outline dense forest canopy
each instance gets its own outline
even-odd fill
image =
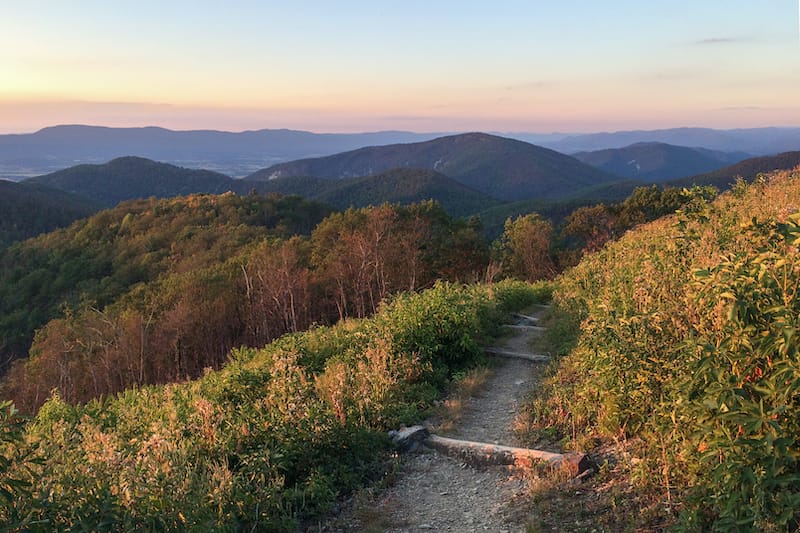
[[[12,246],[0,254],[0,349],[6,357],[24,355],[36,329],[63,313],[64,308],[93,307],[101,309],[140,284],[152,282],[169,273],[187,272],[197,267],[223,263],[249,244],[271,235],[285,237],[298,233],[308,233],[329,212],[328,208],[293,197],[275,197],[239,196],[230,194],[221,196],[198,196],[169,200],[146,200],[132,201],[77,222],[71,226]]]
[[[14,242],[19,241],[66,226],[74,221],[89,216],[100,208],[82,197],[41,186],[9,182],[0,179],[0,250]]]
[[[654,186],[639,189],[623,203],[576,210],[560,229],[534,214],[509,220],[501,237],[492,247],[485,239],[478,219],[456,220],[435,202],[351,209],[332,213],[328,207],[294,197],[225,194],[128,201],[61,230],[14,245],[0,254],[0,348],[5,366],[4,393],[26,411],[35,410],[55,388],[66,401],[83,401],[138,385],[178,381],[198,376],[206,368],[220,368],[231,349],[239,345],[260,346],[288,332],[302,331],[312,325],[373,315],[389,295],[430,287],[436,280],[473,281],[510,275],[531,281],[550,278],[575,261],[583,251],[591,251],[640,223],[673,211],[696,196],[713,194],[708,190],[684,191]]]
[[[438,279],[471,281],[482,274],[489,250],[477,226],[453,219],[434,203],[355,209],[329,215],[327,208],[295,197],[225,195],[205,195],[166,200],[144,200],[125,203],[67,228],[12,247],[0,257],[3,266],[2,343],[8,360],[23,357],[30,342],[30,358],[13,365],[4,381],[4,392],[26,411],[37,408],[55,388],[67,401],[84,401],[133,386],[182,380],[200,375],[205,367],[220,368],[233,346],[260,346],[286,333],[347,318],[372,315],[389,294],[431,286]]]

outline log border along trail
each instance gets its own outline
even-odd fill
[[[512,533],[526,531],[524,520],[514,514],[512,501],[526,492],[526,483],[520,473],[537,463],[576,476],[589,469],[588,459],[582,454],[564,454],[518,447],[512,428],[519,406],[537,383],[536,367],[550,358],[530,351],[531,340],[541,332],[537,316],[517,314],[510,334],[485,352],[498,357],[498,365],[480,393],[470,399],[459,424],[448,436],[438,435],[428,424],[390,432],[400,449],[406,453],[396,482],[368,502],[360,502],[329,524],[324,531],[386,531],[390,532],[447,531],[461,532],[484,531]],[[541,314],[543,307],[534,314]]]

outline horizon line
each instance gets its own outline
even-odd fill
[[[33,135],[49,129],[75,127],[122,130],[158,129],[177,133],[208,132],[238,134],[263,132],[268,131],[277,132],[281,131],[322,135],[354,135],[396,133],[404,133],[420,135],[453,135],[471,133],[484,133],[496,135],[510,135],[575,136],[601,134],[610,134],[652,132],[678,130],[703,130],[726,131],[770,129],[781,129],[785,130],[800,129],[800,123],[794,126],[776,125],[746,126],[721,128],[699,125],[689,125],[666,127],[597,130],[585,131],[556,131],[473,129],[424,131],[405,129],[388,129],[366,130],[351,132],[337,130],[327,131],[308,129],[300,129],[285,127],[269,127],[253,129],[233,130],[210,128],[201,128],[181,129],[153,124],[137,126],[114,126],[102,124],[78,123],[59,123],[26,131],[0,132],[0,136],[13,135]]]

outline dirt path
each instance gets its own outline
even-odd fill
[[[525,483],[506,467],[494,467],[478,469],[432,451],[427,450],[405,458],[397,482],[386,490],[373,501],[360,503],[357,508],[338,519],[331,531],[386,531],[391,532],[448,531],[459,532],[490,531],[496,533],[525,531],[525,525],[514,521],[510,501],[525,490]],[[505,359],[500,361],[482,392],[470,399],[459,425],[447,435],[454,438],[509,445],[519,445],[513,434],[512,425],[519,405],[534,385],[537,363],[516,359]],[[495,345],[516,352],[530,352],[530,339],[539,333],[534,330],[518,329]]]

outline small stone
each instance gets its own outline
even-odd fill
[[[396,431],[389,431],[389,437],[397,446],[400,451],[405,452],[413,452],[419,450],[422,444],[429,434],[428,430],[423,426],[404,427]]]
[[[421,524],[417,527],[419,527],[419,529],[429,530],[433,529],[433,526],[429,524]]]

